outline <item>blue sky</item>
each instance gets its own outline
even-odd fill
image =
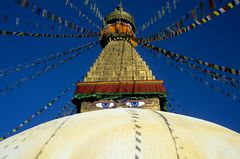
[[[154,75],[159,79],[164,80],[165,86],[174,99],[178,101],[183,108],[185,108],[188,115],[216,123],[236,131],[240,133],[240,119],[239,121],[240,104],[202,84],[195,80],[190,76],[181,72],[174,67],[166,63],[161,56],[158,58],[151,52],[138,46],[136,49],[153,71]],[[20,86],[20,87],[0,96],[0,105],[1,109],[0,122],[0,136],[4,134],[16,126],[21,122],[33,114],[40,108],[46,104],[72,83],[81,79],[86,73],[101,51],[101,47],[97,46],[55,70],[49,72]],[[240,21],[239,5],[237,7],[192,31],[170,39],[152,43],[155,45],[177,53],[214,63],[235,68],[240,69],[239,61],[240,57],[239,49]],[[91,41],[97,41],[97,38],[74,38],[70,39],[14,37],[6,37],[0,36],[0,69],[31,61],[37,58],[46,56],[50,54],[76,47]],[[45,23],[49,26],[55,25],[55,29],[58,25],[48,20],[36,15],[32,14],[30,9],[24,9],[14,4],[14,0],[2,2],[0,8],[0,29],[4,30],[47,33],[64,33],[69,34],[74,32],[69,30],[60,32],[43,27]],[[135,17],[136,22],[136,26],[139,26],[150,18],[167,1],[153,0],[149,1],[143,0],[141,2],[129,1],[123,1],[123,7]],[[196,0],[190,2],[186,0],[180,0],[175,11],[166,14],[163,18],[143,32],[139,32],[137,36],[146,35],[157,32],[166,27],[184,15],[200,2]],[[92,30],[96,30],[83,19],[78,17],[75,11],[64,5],[64,0],[54,0],[48,1],[32,0],[37,4],[80,25],[88,28]],[[54,119],[63,106],[69,101],[73,95],[74,88],[72,91],[61,99],[51,108],[22,129],[23,130],[44,122]],[[51,62],[4,77],[0,77],[0,88],[12,83],[15,81],[33,73],[51,64]],[[118,1],[108,0],[101,1],[95,0],[99,7],[104,17],[117,6]],[[184,66],[187,70],[234,94],[239,95],[239,90],[226,86]],[[83,1],[79,0],[72,0],[83,12],[101,26],[101,22],[89,10],[89,8],[83,5]],[[179,114],[184,114],[185,112],[177,106],[175,102],[171,102]],[[3,24],[2,17],[6,15],[9,16],[8,22]],[[16,16],[20,18],[20,25],[16,26],[15,21]],[[39,22],[40,27],[36,28],[36,22]],[[239,76],[229,76],[239,78]]]

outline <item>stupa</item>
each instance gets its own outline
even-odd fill
[[[73,101],[78,110],[78,114],[73,115],[47,122],[20,133],[5,140],[0,143],[0,159],[8,159],[12,158],[23,159],[144,159],[239,159],[240,155],[240,136],[238,133],[213,123],[190,117],[167,112],[165,106],[167,92],[163,85],[163,80],[156,80],[150,69],[137,52],[135,48],[137,45],[135,34],[136,29],[134,19],[129,13],[125,12],[121,6],[119,6],[105,18],[105,23],[101,33],[100,42],[103,49],[99,57],[86,75],[83,82],[78,82]]]

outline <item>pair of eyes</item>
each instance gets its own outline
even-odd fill
[[[135,101],[131,102],[126,102],[125,105],[131,107],[137,107],[145,105],[145,102],[138,101]],[[105,102],[107,103],[101,102],[103,103],[98,103],[97,102],[96,107],[103,108],[110,108],[116,105],[114,104],[116,103],[109,102]]]

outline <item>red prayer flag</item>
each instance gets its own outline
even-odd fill
[[[23,6],[21,7],[27,8],[29,4],[29,0],[23,0],[21,5]]]
[[[212,11],[215,7],[215,3],[214,0],[209,0],[209,6]]]

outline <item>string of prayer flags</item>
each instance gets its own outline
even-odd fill
[[[65,111],[64,113],[63,111],[63,117],[71,115],[75,112],[76,108],[75,106],[73,107],[68,107]]]
[[[240,70],[235,69],[227,67],[226,67],[219,65],[210,63],[197,59],[196,59],[189,57],[174,53],[164,49],[160,48],[159,48],[148,43],[142,43],[143,46],[147,46],[146,47],[159,52],[165,55],[172,57],[176,57],[183,60],[187,60],[198,63],[198,64],[209,67],[210,68],[220,71],[228,73],[235,75],[240,75]]]
[[[75,24],[75,23],[69,21],[69,20],[62,18],[62,17],[55,14],[47,10],[32,2],[29,1],[31,0],[27,0],[29,4],[25,7],[23,8],[29,8],[30,5],[31,7],[31,11],[37,15],[52,21],[58,23],[59,25],[63,25],[65,27],[77,32],[81,32],[82,34],[81,30],[82,30],[80,26]],[[26,0],[15,0],[16,4],[17,4],[22,7],[24,6],[20,5]],[[85,28],[83,28],[87,31],[85,32],[94,32],[90,30],[89,30]]]
[[[19,80],[12,84],[10,84],[4,88],[0,89],[0,95],[2,95],[18,87],[24,83],[24,82],[29,81],[38,77],[44,74],[61,66],[67,62],[75,58],[84,52],[88,51],[91,48],[97,45],[98,43],[97,44],[88,46],[85,50],[80,51],[64,59],[59,62],[46,67],[43,69],[33,74]]]
[[[19,32],[14,32],[10,31],[0,30],[0,36],[21,36],[37,38],[81,38],[94,37],[98,37],[99,35],[99,33],[93,32],[86,34],[47,34],[35,33]]]
[[[209,77],[213,79],[214,81],[216,80],[223,83],[224,84],[230,85],[240,90],[240,81],[234,78],[228,77],[224,75],[211,71],[207,69],[205,69],[197,65],[190,63],[187,62],[183,60],[176,57],[172,57],[171,55],[171,58],[177,62],[181,62],[179,63],[185,64],[189,67],[196,70],[201,72],[205,74]]]
[[[187,62],[180,59],[177,60],[184,64],[185,64],[194,69],[206,74],[207,75],[215,81],[216,80],[222,82],[224,84],[230,85],[240,90],[240,81],[234,78],[228,77],[224,75],[211,71],[207,69],[205,69],[201,67],[191,63],[187,63]]]
[[[44,112],[54,105],[57,101],[67,94],[72,88],[72,87],[76,86],[76,83],[71,84],[70,86],[60,93],[60,95],[59,95],[54,98],[49,102],[45,105],[32,115],[22,122],[17,126],[4,135],[5,136],[0,137],[0,142],[5,139],[17,132],[17,131],[23,127],[28,124],[34,119],[39,116]]]
[[[215,91],[219,93],[221,93],[225,95],[226,97],[230,98],[234,101],[238,101],[236,102],[240,103],[240,97],[236,95],[226,91],[223,89],[210,83],[210,82],[199,77],[193,73],[186,70],[182,67],[175,63],[169,61],[168,59],[164,58],[163,58],[167,63],[175,67],[180,71],[189,75],[195,79],[196,80],[203,84],[207,87],[209,87]]]
[[[77,107],[73,105],[72,104],[71,100],[68,102],[67,103],[61,110],[58,114],[56,118],[54,119],[56,119],[70,115],[74,114],[75,112],[76,114]]]
[[[89,6],[89,8],[92,12],[100,21],[104,23],[104,17],[103,17],[99,8],[97,5],[97,3],[93,0],[90,2],[88,1],[90,0],[85,0],[84,3],[86,6]]]
[[[172,37],[178,36],[182,34],[198,27],[208,22],[229,10],[235,7],[240,4],[240,0],[233,0],[217,10],[216,10],[212,12],[206,16],[198,20],[196,20],[191,24],[185,27],[184,26],[184,18],[185,20],[187,16],[185,16],[178,21],[172,24],[172,25],[170,26],[175,27],[176,31],[169,34],[163,34],[167,29],[168,27],[158,33],[148,36],[144,38],[140,38],[140,41],[149,42],[151,42],[161,40],[165,40]],[[179,22],[179,24],[180,28],[176,27],[176,23]],[[197,15],[194,11],[194,17],[198,16]],[[186,15],[188,15],[187,13]]]
[[[181,59],[172,52],[166,50],[162,52],[159,52],[163,54],[163,55],[176,61],[176,62],[180,62],[181,64],[185,64],[189,67],[205,74],[209,77],[213,79],[214,81],[216,80],[223,83],[234,87],[240,90],[240,80],[223,75],[212,71],[201,67],[197,65],[190,63],[187,62],[183,59]],[[159,49],[154,49],[154,51],[159,51]],[[164,50],[163,48],[162,50]]]
[[[149,27],[155,23],[163,17],[165,16],[165,12],[168,11],[166,12],[171,13],[171,11],[176,9],[177,8],[177,4],[180,0],[177,1],[177,0],[167,0],[166,4],[163,6],[162,6],[160,10],[159,10],[151,17],[143,24],[142,24],[140,28],[142,28],[139,30],[143,31],[147,29]],[[169,2],[171,1],[171,3]]]
[[[77,107],[75,107],[71,110],[73,111],[69,111],[71,112],[67,114],[69,115],[72,115],[77,113]]]
[[[56,119],[62,117],[62,116],[64,113],[67,108],[68,110],[68,106],[69,108],[71,104],[71,101],[68,101],[67,103],[61,110],[58,114],[56,118]]]
[[[102,28],[98,25],[86,15],[77,7],[76,8],[76,4],[75,6],[72,2],[69,1],[71,0],[66,0],[65,3],[65,5],[70,7],[70,8],[75,10],[77,12],[79,17],[83,18],[93,25],[95,28],[100,29]]]
[[[23,25],[23,24],[27,26],[31,26],[29,25],[33,26],[38,29],[40,28],[40,23],[39,21],[35,21],[35,22],[28,19],[22,19],[19,17],[10,17],[8,14],[7,16],[3,16],[2,19],[6,19],[4,21],[4,23],[10,22],[10,18],[12,22],[12,19],[16,26],[19,26],[20,24]],[[46,25],[48,24],[41,24],[42,28],[43,26],[45,30],[50,29],[53,31],[55,30],[54,27],[55,27],[54,24],[50,25],[51,24]],[[58,29],[59,33],[61,30],[62,29]],[[58,27],[61,28],[61,26]]]
[[[176,113],[177,113],[175,109],[169,101],[167,101],[167,107],[169,107],[171,112]]]
[[[73,106],[75,107],[69,107],[69,108],[65,110],[67,111],[63,113],[63,117],[64,117],[75,114],[77,109],[77,107]]]
[[[98,43],[99,42],[92,42],[80,46],[76,48],[71,49],[67,51],[64,51],[49,55],[49,56],[36,59],[29,63],[22,64],[16,65],[18,66],[8,68],[1,70],[0,71],[0,77],[6,76],[16,72],[22,71],[22,70],[36,66],[49,61],[54,60],[67,55],[77,51],[79,51],[83,49],[88,48],[90,46],[92,46]]]
[[[175,104],[174,105],[178,107],[181,111],[181,113],[182,111],[184,115],[188,115],[188,114],[185,108],[173,97],[172,96],[168,91],[167,99],[168,97],[167,102],[168,100],[168,104],[170,104],[169,107],[173,110],[174,110],[174,113],[177,113],[175,109],[173,108],[172,104],[173,105],[174,102]]]
[[[182,111],[184,115],[188,115],[187,111],[186,110],[176,99],[172,97],[170,93],[168,92],[167,98],[169,99],[166,101],[170,102],[171,100],[171,106],[173,102],[174,104],[175,102],[174,106],[175,104],[180,110],[181,108],[181,112]]]

